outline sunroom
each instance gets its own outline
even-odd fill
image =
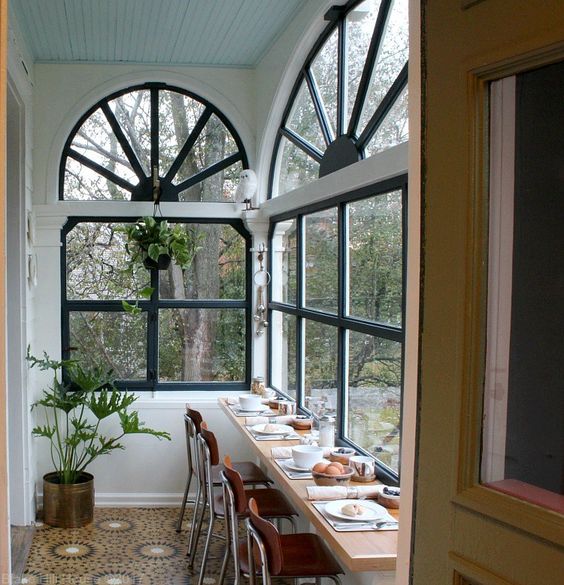
[[[431,64],[448,73],[448,39],[437,32],[443,16],[467,34],[465,19],[487,20],[484,1],[439,8],[407,0],[170,0],[160,3],[143,0],[12,0],[8,1],[6,199],[7,503],[12,539],[12,583],[210,584],[261,579],[329,579],[348,585],[430,583],[428,531],[437,513],[442,530],[435,558],[447,559],[441,573],[461,584],[495,582],[463,564],[472,556],[470,538],[456,541],[478,511],[488,532],[498,520],[545,541],[560,542],[545,525],[561,526],[561,502],[552,499],[553,488],[523,475],[523,482],[544,493],[507,492],[496,449],[511,431],[505,422],[488,424],[494,398],[475,380],[494,371],[511,335],[492,331],[492,303],[503,298],[503,277],[490,274],[488,293],[479,298],[483,266],[503,262],[503,225],[484,227],[482,219],[514,212],[487,206],[485,197],[456,195],[452,216],[445,196],[438,207],[443,159],[435,153],[434,166],[425,166],[425,136],[466,160],[450,122],[471,119],[470,113],[449,114],[448,84],[440,85]],[[469,49],[460,61],[484,85],[466,104],[460,97],[461,74],[452,104],[484,119],[467,130],[486,167],[497,165],[496,153],[516,144],[506,103],[518,99],[522,72],[517,66],[483,73]],[[496,516],[502,496],[542,508],[530,529],[517,519],[528,512]],[[422,57],[432,59],[425,88],[437,101],[421,131]],[[435,186],[422,208],[421,159]],[[558,50],[527,66],[522,70],[554,64]],[[487,490],[493,499],[482,505],[467,489]],[[489,194],[496,198],[495,171],[490,172]],[[426,17],[429,48],[421,41]],[[77,486],[74,504],[64,493]],[[446,134],[432,132],[438,118]],[[420,316],[419,299],[424,274],[423,309]],[[492,334],[500,344],[492,358]],[[429,230],[423,241],[422,211]],[[498,574],[511,573],[504,560]],[[487,231],[491,249],[479,237]],[[500,193],[507,185],[500,170]]]

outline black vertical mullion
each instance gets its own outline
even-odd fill
[[[67,305],[67,283],[66,274],[67,270],[66,263],[66,257],[67,247],[66,236],[71,231],[64,228],[61,232],[61,244],[60,267],[60,283],[62,304],[61,317],[61,333],[62,351],[61,358],[66,359],[70,358],[70,322],[69,311]]]
[[[158,324],[159,320],[158,309],[159,281],[159,271],[155,269],[151,269],[150,273],[151,287],[154,289],[150,299],[147,317],[147,378],[152,390],[154,390],[159,378],[158,363],[158,346],[159,342],[158,335]]]
[[[313,102],[316,113],[322,132],[327,147],[334,140],[333,133],[330,122],[328,119],[327,113],[322,100],[317,83],[309,67],[305,72],[305,78],[311,98]]]
[[[253,325],[252,314],[253,308],[252,304],[253,282],[253,278],[252,255],[251,251],[252,245],[252,237],[248,234],[245,238],[245,244],[246,248],[245,255],[245,268],[246,272],[245,276],[246,288],[245,330],[246,331],[245,350],[245,383],[250,387],[251,381],[252,353],[252,329]]]
[[[152,87],[150,90],[151,116],[151,127],[150,131],[151,145],[151,176],[154,176],[154,170],[156,166],[158,176],[159,158],[159,113],[158,88]]]
[[[342,18],[339,23],[338,28],[338,76],[337,99],[337,117],[336,132],[337,136],[343,135],[345,131],[345,115],[348,99],[348,80],[347,57],[347,32],[346,19]]]
[[[382,0],[379,10],[374,30],[356,96],[348,127],[347,133],[350,137],[356,132],[365,99],[369,88],[373,70],[380,47],[392,2],[392,0]]]
[[[336,419],[337,425],[337,437],[341,438],[345,436],[347,431],[346,426],[346,418],[348,395],[348,382],[347,378],[348,364],[348,340],[347,338],[348,330],[342,327],[338,327],[338,361],[337,384],[337,397],[336,401],[337,407]]]
[[[298,310],[304,307],[305,283],[305,235],[304,231],[305,225],[305,219],[303,215],[299,215],[296,219],[296,245],[297,249],[296,258],[296,307]],[[305,330],[304,319],[300,316],[296,316],[296,401],[298,405],[304,407],[305,353],[305,346],[304,342]]]
[[[341,319],[346,315],[347,298],[347,271],[348,249],[347,242],[348,236],[347,221],[347,204],[343,202],[339,204],[338,209],[338,314]],[[347,396],[346,395],[346,367],[347,367],[345,350],[346,346],[345,340],[346,336],[346,328],[338,327],[338,348],[337,397],[337,430],[339,438],[345,434],[345,413]]]

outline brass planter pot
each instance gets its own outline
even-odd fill
[[[93,519],[94,503],[94,477],[90,474],[83,471],[77,484],[60,484],[57,472],[47,473],[43,478],[43,502],[44,522],[51,526],[63,528],[79,528],[91,523]]]

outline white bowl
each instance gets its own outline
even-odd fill
[[[260,409],[262,405],[261,396],[254,394],[245,394],[239,396],[239,401],[241,409],[244,410],[251,411]]]
[[[323,448],[311,445],[298,445],[292,447],[292,456],[296,465],[300,467],[310,469],[318,462],[323,461]]]

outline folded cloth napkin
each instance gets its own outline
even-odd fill
[[[245,424],[249,426],[253,425],[273,423],[278,424],[290,424],[294,421],[295,417],[292,415],[287,415],[283,416],[270,417],[260,416],[251,416],[245,418]]]
[[[292,452],[292,447],[272,447],[271,452],[272,458],[277,459],[285,459],[293,457]],[[333,448],[324,448],[323,453],[323,457],[328,457],[332,449]]]
[[[375,499],[385,486],[381,484],[377,485],[363,486],[306,486],[308,500],[328,500],[351,499]]]

